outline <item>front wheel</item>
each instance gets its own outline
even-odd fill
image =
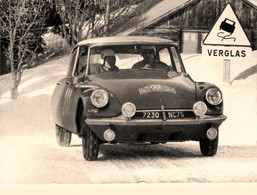
[[[57,125],[56,126],[56,139],[59,146],[68,147],[70,145],[71,141],[71,132],[68,131],[61,127]]]
[[[99,150],[99,140],[97,136],[95,134],[91,129],[90,127],[86,126],[82,138],[83,156],[85,160],[90,161],[96,160],[98,156]]]
[[[204,139],[203,139],[199,141],[200,147],[201,152],[203,156],[213,156],[217,153],[218,145],[218,135],[214,140]]]

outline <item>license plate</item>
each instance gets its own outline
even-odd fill
[[[143,118],[152,119],[157,119],[163,116],[161,114],[160,112],[155,112],[151,111],[153,112],[144,112],[143,114]]]
[[[170,112],[166,112],[166,117],[170,119],[179,118],[184,118],[184,113],[181,111],[168,111]]]
[[[150,119],[156,119],[163,118],[163,116],[162,112],[150,111],[148,112],[143,112],[143,118]],[[168,119],[184,118],[185,117],[184,113],[181,111],[167,111],[169,112],[165,112],[167,120]]]

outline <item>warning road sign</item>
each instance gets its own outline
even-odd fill
[[[247,47],[251,47],[251,45],[247,37],[245,32],[242,27],[239,21],[230,4],[227,4],[227,5],[220,16],[211,30],[206,37],[203,42],[204,45],[211,45],[226,46]]]
[[[234,67],[229,63],[235,58],[237,62],[240,59],[244,60],[244,59],[249,57],[251,52],[251,46],[250,42],[247,37],[245,32],[242,27],[237,17],[230,4],[227,5],[216,22],[215,24],[205,38],[203,42],[202,52],[203,56],[218,58],[222,58],[224,62],[223,69],[223,81],[230,82],[230,69]]]

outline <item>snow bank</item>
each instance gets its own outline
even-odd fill
[[[58,80],[65,76],[68,62],[67,56],[60,59],[54,60],[35,68],[26,70],[23,75],[21,83],[19,87],[19,96],[17,100],[10,101],[11,74],[0,76],[0,123],[1,135],[15,135],[24,136],[28,135],[35,136],[49,136],[54,137],[54,122],[52,118],[50,106],[51,100],[51,95]],[[188,72],[195,81],[204,81],[214,83],[223,90],[225,108],[224,113],[229,118],[220,126],[220,145],[255,145],[257,138],[257,124],[256,126],[257,112],[256,110],[257,106],[256,95],[257,83],[257,73],[253,74],[244,79],[233,81],[231,84],[223,82],[223,60],[217,60],[209,59],[197,54],[191,55],[183,55],[184,63]],[[257,64],[257,52],[253,52],[253,55],[248,59],[244,59],[244,62],[236,61],[232,61],[231,72],[231,80],[237,76],[243,71]]]
[[[1,89],[0,94],[0,123],[1,135],[17,135],[21,136],[26,135],[30,135],[37,136],[35,135],[46,136],[54,136],[54,122],[52,118],[50,106],[51,100],[51,96],[57,81],[65,76],[67,68],[68,60],[67,56],[60,59],[54,60],[43,65],[39,66],[35,68],[25,70],[22,77],[22,80],[19,87],[19,96],[17,100],[10,101],[10,94],[9,90],[11,86],[11,74],[0,76],[0,85]]]

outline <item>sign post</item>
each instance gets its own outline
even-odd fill
[[[203,42],[204,45],[203,50],[203,55],[208,57],[221,58],[223,59],[223,82],[230,82],[230,72],[231,64],[230,66],[231,59],[245,58],[249,56],[251,52],[251,46],[250,42],[247,37],[245,32],[242,27],[237,17],[230,4],[227,5],[210,31],[205,38]]]
[[[230,83],[230,60],[228,59],[224,59],[223,62],[223,81],[229,83]]]

